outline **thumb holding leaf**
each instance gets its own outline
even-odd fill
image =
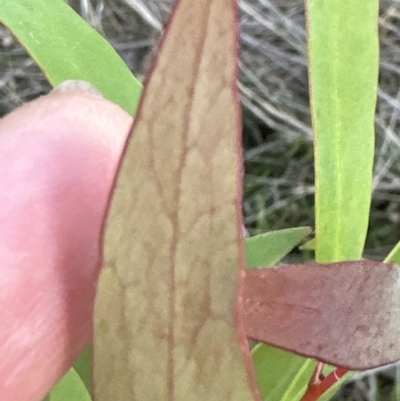
[[[83,89],[81,84],[72,82],[22,107],[0,120],[0,280],[0,400],[5,401],[39,401],[68,368],[85,345],[91,340],[93,299],[100,261],[99,235],[110,189],[124,143],[133,119],[118,107],[92,91]]]

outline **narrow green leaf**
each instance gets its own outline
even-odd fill
[[[315,200],[316,212],[316,257],[318,262],[329,262],[342,260],[357,259],[361,257],[367,231],[372,183],[372,172],[374,145],[374,121],[378,74],[378,36],[377,31],[378,9],[378,0],[331,0],[317,1],[307,0],[310,91],[315,148],[316,194]]]
[[[330,401],[332,397],[333,397],[343,384],[346,381],[352,376],[356,373],[353,371],[349,371],[332,386],[320,397],[319,396],[318,401]],[[324,370],[324,374],[326,374],[330,372],[335,368],[329,365],[326,365]]]
[[[263,401],[297,401],[301,399],[306,390],[312,374],[317,363],[315,359],[307,358],[263,343],[259,343],[252,349],[252,355],[257,377],[257,381]],[[349,371],[318,399],[320,401],[329,401],[344,382],[352,376],[355,372]],[[325,365],[324,374],[327,374],[336,368],[329,365]]]
[[[91,401],[91,397],[85,385],[80,377],[73,367],[71,368],[58,383],[53,389],[50,393],[48,397],[49,401]]]
[[[316,360],[298,355],[263,343],[259,343],[252,349],[252,355],[255,366],[257,381],[263,401],[297,401],[301,399],[306,390],[313,372],[316,366]],[[345,381],[349,379],[355,372],[350,370],[317,400],[322,401],[329,401]],[[325,376],[336,368],[330,365],[325,365],[324,370]]]
[[[92,359],[92,354],[91,349],[88,345],[79,356],[75,362],[74,361],[73,367],[76,371],[85,385],[89,392],[90,391],[92,382],[91,378],[92,366],[91,367]]]
[[[315,360],[307,358],[264,344],[259,343],[252,349],[252,355],[255,366],[258,386],[263,400],[270,401],[296,401],[300,399],[306,388],[316,364]]]
[[[313,238],[303,244],[299,247],[302,250],[308,250],[315,251],[315,238]]]
[[[53,389],[46,397],[43,401],[81,401],[91,400],[90,392],[91,390],[91,361],[92,359],[90,347],[86,347],[74,363],[72,367],[57,384]],[[80,398],[74,398],[77,394]],[[84,386],[86,392],[82,390]],[[89,397],[87,399],[86,393]]]
[[[385,259],[385,262],[395,261],[397,264],[400,264],[400,243],[399,241],[396,245],[388,255]]]
[[[246,238],[245,246],[246,256],[246,268],[273,266],[291,251],[295,246],[299,244],[302,239],[312,232],[310,227],[298,227],[296,228],[292,228],[269,232],[248,238]]]
[[[308,358],[262,343],[258,343],[252,350],[252,355],[255,368],[258,386],[263,400],[268,401],[297,401],[301,399],[306,390],[313,372],[316,366],[316,360]],[[329,401],[334,395],[345,381],[354,375],[355,371],[349,371],[318,399],[320,401]],[[336,368],[330,365],[325,365],[324,374],[326,375]]]
[[[141,90],[141,84],[134,77],[127,66],[108,42],[92,28],[62,0],[40,0],[36,1],[28,0],[2,0],[0,4],[0,22],[9,28],[44,72],[52,85],[56,85],[66,80],[75,79],[82,79],[90,82],[107,98],[120,106],[131,114],[135,113]]]

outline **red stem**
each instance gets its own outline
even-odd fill
[[[318,362],[317,366],[312,376],[307,389],[301,400],[302,401],[317,401],[319,397],[338,381],[342,377],[348,372],[348,369],[340,367],[338,367],[333,371],[325,377],[321,374],[323,365],[321,362]]]

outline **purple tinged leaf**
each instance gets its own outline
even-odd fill
[[[247,270],[245,281],[245,322],[248,337],[335,365],[357,370],[366,369],[395,362],[400,359],[400,286],[399,277],[400,271],[398,265],[365,260],[324,264],[310,263],[302,265],[289,265],[271,268]]]

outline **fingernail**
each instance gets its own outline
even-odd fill
[[[90,82],[82,80],[67,80],[58,85],[53,88],[53,91],[60,92],[67,92],[77,90],[85,91],[99,95],[101,95],[101,92],[96,89]]]

